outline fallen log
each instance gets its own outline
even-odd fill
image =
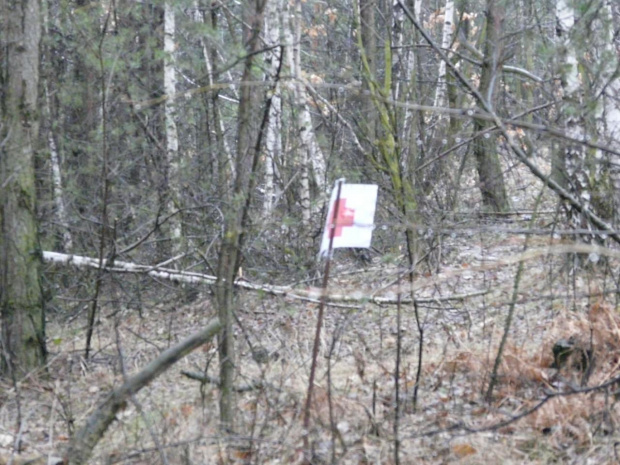
[[[156,278],[185,283],[214,285],[218,279],[214,276],[195,272],[182,271],[156,266],[143,265],[115,260],[109,267],[106,259],[101,261],[97,259],[83,256],[44,251],[43,259],[47,262],[84,268],[103,269],[111,273],[143,274]],[[244,279],[239,279],[235,282],[235,286],[241,289],[258,292],[263,292],[271,295],[313,302],[319,302],[322,294],[322,289],[312,287],[301,289],[285,286],[252,283]],[[349,294],[341,294],[329,293],[325,296],[327,305],[354,308],[359,307],[350,304],[372,303],[382,305],[396,305],[399,300],[396,295],[378,296],[373,294],[367,295],[356,292]],[[415,301],[420,304],[437,302],[461,300],[486,294],[488,289],[471,293],[441,297],[421,298],[416,298]],[[402,294],[400,304],[412,303],[412,299]]]

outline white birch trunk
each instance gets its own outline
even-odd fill
[[[300,195],[302,211],[302,223],[305,228],[309,227],[310,223],[310,189],[308,163],[309,156],[312,149],[313,137],[313,130],[311,116],[307,107],[305,97],[301,83],[301,23],[302,13],[300,0],[296,0],[294,13],[292,30],[294,31],[292,52],[289,56],[290,62],[291,73],[294,80],[295,101],[298,111],[298,125],[300,141],[300,158],[299,158],[301,174],[300,179]]]
[[[97,258],[47,251],[43,251],[42,255],[45,262],[85,269],[98,269],[102,267],[110,272],[125,274],[137,274],[180,283],[214,285],[218,282],[216,276],[195,272],[183,271],[157,266],[142,265],[134,263],[115,260],[113,264],[108,264],[106,258],[102,262]],[[241,289],[260,292],[292,299],[318,303],[322,297],[333,303],[340,302],[344,304],[348,303],[369,302],[380,304],[399,304],[412,302],[410,298],[390,295],[382,296],[375,292],[369,295],[325,293],[322,289],[313,287],[295,288],[288,286],[282,286],[249,282],[245,279],[234,280],[234,286]],[[530,251],[527,256],[517,256],[509,263],[516,263],[522,260],[550,254],[570,253],[574,248],[578,252],[595,252],[601,255],[608,255],[618,259],[620,254],[612,249],[588,246],[582,246],[578,249],[574,246],[561,246],[553,248],[546,247],[537,251]],[[439,301],[461,300],[487,293],[489,291],[483,290],[474,293],[442,297],[422,298],[415,299],[420,303],[435,303]]]
[[[557,28],[562,49],[562,54],[560,61],[563,70],[561,78],[562,86],[561,91],[562,105],[563,109],[569,109],[573,114],[566,119],[565,127],[566,135],[581,141],[585,136],[584,120],[580,114],[582,84],[579,74],[577,55],[576,49],[571,40],[571,34],[575,25],[575,9],[565,0],[557,0],[556,11]],[[560,156],[564,156],[564,168],[570,192],[580,199],[585,208],[591,209],[591,193],[586,161],[587,154],[582,145],[578,144],[570,144]],[[570,209],[570,221],[573,227],[579,229],[585,229],[591,227],[586,218],[574,209]],[[592,237],[582,236],[582,240],[589,241]]]
[[[179,149],[178,134],[176,122],[176,109],[175,100],[176,96],[175,45],[175,14],[171,2],[166,0],[164,8],[164,90],[166,97],[164,108],[165,118],[166,146],[166,152],[168,171],[168,180],[169,200],[168,209],[171,213],[178,210],[180,197],[179,180]],[[170,219],[171,231],[171,238],[178,247],[178,241],[181,237],[181,223],[178,214]]]
[[[50,152],[50,158],[52,173],[52,179],[54,202],[58,222],[62,229],[62,244],[64,252],[70,252],[73,247],[72,236],[69,227],[64,198],[64,192],[61,171],[61,162],[51,126],[52,114],[47,83],[45,83],[45,90],[46,108],[50,127],[47,134]]]
[[[449,50],[452,44],[454,29],[454,0],[446,0],[441,46],[443,51],[450,57]],[[446,74],[447,76],[446,61],[440,60],[438,72],[438,79],[434,103],[434,107],[445,107],[447,100],[447,87]],[[440,114],[439,119],[445,118],[445,115]]]
[[[264,166],[265,170],[263,211],[267,214],[271,213],[276,195],[275,182],[276,160],[281,155],[282,147],[282,102],[280,84],[275,82],[269,116],[269,123],[266,129]],[[265,10],[265,44],[267,48],[276,47],[280,42],[280,23],[283,4],[282,0],[268,1]],[[266,81],[273,81],[279,77],[277,75],[282,56],[281,49],[277,48],[272,48],[264,55],[267,67]]]
[[[563,62],[564,68],[563,82],[564,98],[574,94],[580,89],[580,83],[578,71],[578,66],[575,48],[571,43],[569,35],[575,24],[575,14],[574,9],[567,4],[566,0],[557,0],[556,7],[556,16],[559,30],[562,34],[561,41],[565,48],[565,54]]]
[[[601,28],[604,32],[603,37],[603,54],[600,61],[603,67],[601,75],[600,89],[597,89],[597,95],[600,94],[601,100],[598,105],[597,118],[598,134],[603,135],[607,144],[616,150],[620,145],[620,104],[618,100],[620,93],[620,79],[616,72],[620,64],[620,43],[615,43],[612,1],[608,0],[601,10],[603,17]],[[613,190],[613,201],[616,218],[613,219],[617,222],[620,209],[620,170],[616,161],[608,154],[603,153],[599,150],[597,154],[597,166],[605,159],[605,165],[609,167],[609,175]]]
[[[285,39],[287,50],[287,57],[292,79],[291,89],[294,97],[294,101],[297,111],[297,125],[299,132],[300,155],[299,157],[301,180],[302,217],[305,225],[309,225],[310,213],[309,167],[312,167],[313,177],[320,193],[325,196],[326,182],[326,169],[325,158],[317,141],[310,112],[307,103],[308,98],[301,72],[301,1],[297,0],[294,14],[287,15],[291,20],[284,28]]]

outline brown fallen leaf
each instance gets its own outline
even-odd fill
[[[474,447],[469,444],[457,444],[453,446],[452,447],[452,452],[459,458],[463,458],[477,453],[477,451]]]

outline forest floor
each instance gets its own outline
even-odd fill
[[[620,316],[617,305],[618,263],[592,253],[589,258],[599,262],[577,268],[571,267],[571,237],[549,234],[557,202],[548,191],[539,207],[542,214],[523,213],[501,219],[471,216],[454,224],[442,237],[437,268],[418,271],[413,286],[418,313],[411,303],[402,303],[399,329],[397,305],[377,305],[363,300],[368,295],[409,298],[412,290],[407,279],[397,280],[397,256],[390,261],[379,255],[364,265],[337,252],[329,292],[361,297],[359,303],[328,306],[322,334],[310,432],[313,463],[366,464],[394,464],[397,432],[400,464],[479,463],[618,463],[618,386],[613,382],[620,366]],[[224,437],[218,430],[218,388],[212,384],[202,384],[183,375],[183,370],[217,376],[218,365],[215,342],[205,345],[179,362],[132,399],[94,451],[93,464],[208,464],[231,463],[279,464],[300,463],[303,455],[303,413],[317,314],[317,303],[245,291],[238,295],[237,362],[239,387],[260,379],[262,387],[237,394],[237,437]],[[125,304],[110,285],[94,337],[94,355],[84,361],[85,311],[72,317],[51,313],[47,329],[50,355],[47,373],[34,373],[16,384],[2,382],[0,391],[0,457],[7,457],[17,442],[25,456],[62,456],[72,434],[112,388],[121,384],[125,376],[137,372],[162,351],[206,325],[216,314],[208,297],[186,305],[176,300],[168,283],[159,283],[160,289],[143,294],[139,311]],[[533,210],[541,185],[525,173],[516,171],[509,176],[516,211]],[[487,400],[488,387],[511,306],[514,312],[491,400]],[[559,343],[573,347],[567,361],[555,369],[553,349]],[[400,345],[397,403],[394,372]],[[526,228],[543,234],[522,234]]]

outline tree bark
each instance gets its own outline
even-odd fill
[[[164,66],[163,64],[165,101],[164,108],[165,118],[167,177],[166,186],[168,201],[168,212],[172,213],[180,209],[179,154],[179,141],[176,120],[176,86],[175,31],[175,13],[171,1],[166,1],[164,5],[164,37],[163,41],[164,57]],[[181,247],[180,241],[182,236],[180,214],[170,218],[170,233],[172,241],[172,248],[173,254],[177,254]]]
[[[69,253],[73,247],[73,241],[70,229],[65,201],[65,194],[62,179],[61,160],[52,125],[52,110],[47,82],[44,85],[46,110],[49,126],[47,135],[50,153],[51,172],[52,172],[54,204],[58,222],[62,229],[62,250]]]
[[[368,64],[368,68],[372,79],[378,80],[377,71],[377,32],[375,29],[375,16],[376,0],[359,0],[359,20],[360,22],[358,32],[361,36],[362,47],[365,58]],[[374,151],[376,141],[378,127],[379,123],[372,100],[369,96],[364,102],[363,113],[363,118],[365,122],[367,138]],[[364,80],[366,91],[370,92],[370,88],[367,80]]]
[[[3,58],[0,82],[2,86],[0,116],[0,263],[1,358],[0,372],[19,375],[42,365],[45,360],[45,335],[43,303],[40,282],[40,264],[41,260],[36,219],[35,190],[34,150],[38,134],[38,120],[39,48],[41,36],[40,0],[0,0],[0,54]]]
[[[254,0],[246,3],[244,13],[244,40],[246,55],[241,87],[238,115],[238,136],[236,168],[236,175],[232,195],[229,200],[229,208],[225,215],[225,226],[219,254],[215,295],[219,318],[223,327],[218,339],[220,366],[220,417],[221,427],[224,431],[233,432],[235,428],[235,411],[236,407],[234,385],[235,364],[234,325],[234,280],[240,265],[244,229],[247,225],[251,194],[255,184],[259,154],[260,119],[258,110],[260,96],[251,83],[260,80],[256,63],[258,57],[257,52],[260,46],[260,36],[263,25],[262,13],[266,0]]]
[[[277,160],[282,154],[282,107],[281,86],[275,81],[273,95],[265,141],[264,180],[264,189],[263,210],[265,214],[270,214],[273,210],[276,194],[275,179]],[[281,29],[280,25],[283,7],[283,0],[273,0],[267,2],[265,14],[265,45],[271,48],[265,55],[265,63],[267,70],[265,77],[266,81],[273,81],[279,79],[278,75],[281,65],[283,46],[278,47],[281,41]]]
[[[326,192],[326,168],[325,157],[317,140],[311,113],[307,105],[308,98],[304,80],[302,76],[301,51],[301,33],[302,19],[301,0],[295,0],[295,11],[290,11],[291,3],[287,4],[287,9],[289,20],[284,22],[284,34],[287,47],[286,53],[288,60],[288,64],[293,81],[292,86],[293,98],[295,109],[295,121],[299,142],[299,149],[295,158],[300,177],[299,196],[301,200],[302,222],[305,229],[309,231],[311,213],[310,172],[311,167],[314,181],[321,196]]]
[[[219,99],[219,90],[214,88],[207,100],[210,104],[212,117],[213,130],[219,151],[223,152],[223,156],[219,157],[214,164],[217,174],[216,179],[219,175],[219,184],[222,189],[228,189],[232,185],[232,181],[236,175],[232,151],[225,136],[226,132],[220,110]],[[217,54],[213,47],[209,47],[207,41],[203,35],[200,39],[205,66],[207,83],[208,87],[213,87],[215,82],[215,70],[217,62]],[[202,6],[200,0],[194,0],[194,7],[195,11],[194,16],[195,21],[207,25],[215,30],[218,30],[217,14],[213,11],[208,15],[200,10],[208,8]],[[212,4],[211,8],[215,8]]]
[[[480,134],[474,146],[478,175],[483,207],[495,212],[506,211],[510,208],[495,138],[488,132],[483,132],[492,125],[480,120],[475,120],[474,125],[475,132]],[[485,100],[488,105],[492,107],[501,65],[500,33],[503,21],[503,12],[497,0],[487,0],[486,15],[486,25],[484,55],[480,79],[479,92]]]
[[[441,47],[444,52],[449,56],[450,48],[452,43],[454,31],[454,0],[446,0]],[[435,94],[434,107],[442,107],[446,106],[447,98],[447,70],[445,61],[440,60],[439,65],[437,86]],[[446,117],[440,113],[439,118],[441,119]]]

